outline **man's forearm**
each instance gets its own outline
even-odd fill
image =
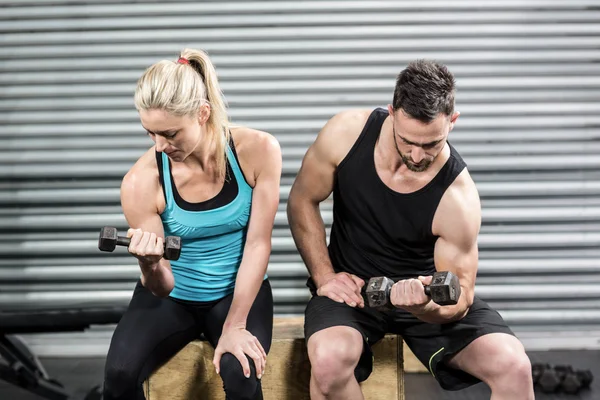
[[[139,262],[140,268],[142,272],[141,279],[142,284],[147,288],[155,295],[159,297],[168,297],[174,286],[174,278],[172,274],[169,262],[167,260],[161,259],[158,264],[151,265]]]
[[[463,293],[456,305],[448,306],[441,306],[431,301],[426,305],[424,309],[412,313],[419,319],[428,323],[439,324],[443,324],[457,321],[463,318],[469,310],[471,302],[468,300],[468,296]]]
[[[334,270],[330,260],[327,248],[325,227],[320,213],[318,204],[312,204],[308,202],[302,202],[294,201],[288,203],[288,213],[291,232],[297,248],[310,274],[318,287],[319,281],[328,274],[333,274]]]

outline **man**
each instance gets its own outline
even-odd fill
[[[364,399],[358,383],[368,378],[372,367],[371,346],[389,332],[401,334],[410,348],[446,390],[459,390],[482,380],[490,386],[493,399],[534,399],[530,362],[522,346],[498,313],[474,295],[478,258],[477,238],[481,222],[481,209],[478,193],[463,160],[447,139],[459,116],[454,109],[455,84],[453,76],[445,66],[423,60],[412,63],[398,75],[392,103],[386,109],[345,111],[329,120],[306,154],[289,196],[287,212],[294,240],[311,276],[307,283],[313,295],[306,309],[305,332],[312,367],[310,389],[312,399]],[[436,271],[452,271],[459,278],[462,293],[456,305],[438,306],[423,291]],[[396,281],[389,296],[394,310],[386,311],[366,307],[360,291],[366,280],[375,276],[386,276]],[[329,247],[318,205],[333,192],[333,221]]]

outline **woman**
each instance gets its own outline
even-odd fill
[[[215,348],[214,366],[223,379],[227,399],[263,399],[260,383],[271,341],[273,314],[272,295],[266,272],[271,246],[271,233],[279,199],[279,185],[281,170],[281,152],[277,141],[267,133],[243,127],[230,127],[224,103],[214,68],[206,53],[186,48],[177,61],[161,61],[148,68],[139,80],[134,94],[142,125],[156,144],[141,157],[124,177],[121,187],[121,200],[123,211],[129,225],[129,252],[138,259],[141,274],[128,309],[115,330],[106,361],[104,399],[144,399],[142,384],[149,374],[202,333]],[[180,259],[169,262],[163,258],[163,236],[180,236],[182,240]]]

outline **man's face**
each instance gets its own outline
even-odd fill
[[[396,149],[403,162],[410,171],[417,172],[422,172],[428,169],[443,149],[446,143],[448,135],[460,113],[456,113],[452,116],[448,116],[444,114],[440,114],[431,122],[425,123],[410,117],[401,110],[394,111],[389,105],[388,109],[392,118],[392,127],[393,137]]]

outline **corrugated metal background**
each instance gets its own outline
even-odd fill
[[[294,247],[285,217],[286,198],[305,151],[328,118],[344,108],[385,106],[391,100],[395,76],[411,59],[432,58],[447,64],[458,78],[457,108],[463,113],[450,138],[466,160],[482,196],[483,213],[477,293],[496,307],[518,334],[558,337],[566,332],[594,331],[600,321],[600,129],[600,11],[597,0],[409,1],[272,1],[200,2],[15,0],[0,2],[0,305],[3,309],[127,303],[138,272],[135,261],[119,248],[113,255],[97,251],[97,234],[103,224],[126,228],[119,204],[119,186],[122,176],[151,143],[140,126],[132,99],[136,80],[147,66],[163,58],[174,59],[183,46],[207,50],[215,63],[234,121],[273,133],[282,145],[284,156],[281,201],[273,237],[273,252],[269,266],[278,314],[301,314],[309,295],[304,285],[306,271]],[[67,342],[72,352],[102,351],[113,327],[102,327],[83,334],[27,336],[28,340],[43,354],[64,354]],[[325,223],[331,224],[331,203],[322,206]]]

